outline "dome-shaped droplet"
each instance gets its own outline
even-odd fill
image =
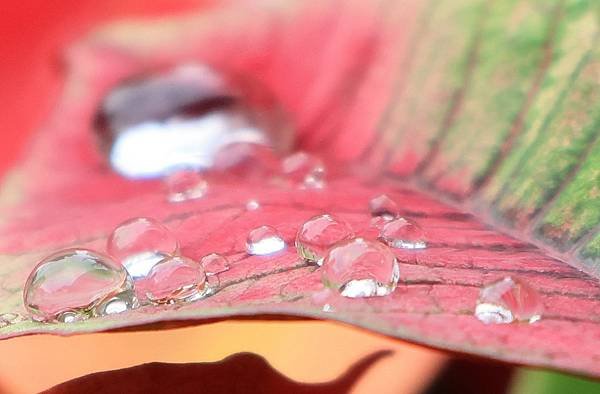
[[[300,151],[290,155],[283,159],[281,166],[282,166],[282,171],[291,182],[299,187],[313,189],[323,188],[325,184],[325,167],[323,161],[317,157],[308,153]]]
[[[279,152],[286,152],[292,141],[293,136],[277,103],[262,86],[254,85],[247,79],[234,81],[205,66],[194,64],[189,64],[128,80],[114,88],[103,100],[95,118],[95,129],[114,169],[122,175],[131,178],[159,178],[178,168],[188,168],[196,170],[209,170],[213,168],[215,156],[223,147],[236,143],[249,143],[267,145]]]
[[[484,323],[489,324],[495,324],[510,323],[516,320],[517,321],[533,323],[541,319],[543,311],[543,304],[540,296],[537,291],[521,280],[510,277],[505,278],[486,286],[481,290],[475,312],[475,316]]]
[[[334,245],[339,242],[353,237],[353,231],[346,223],[328,214],[312,217],[299,228],[296,238],[295,243],[299,256],[305,260],[321,265],[324,257],[328,250]]]
[[[422,249],[426,248],[425,234],[421,227],[414,223],[403,218],[398,218],[388,222],[381,228],[380,235],[380,239],[390,246],[395,248],[408,249]]]
[[[145,297],[151,302],[157,304],[169,304],[196,300],[202,296],[205,289],[206,276],[200,264],[188,258],[180,256],[169,256],[158,262],[150,271],[146,277],[136,282],[136,289],[140,297]]]
[[[391,250],[386,246],[376,241],[366,240],[362,238],[356,238],[341,243],[332,248],[325,257],[322,268],[322,278],[324,285],[338,291],[342,296],[354,298],[361,297],[384,296],[393,292],[396,287],[399,277],[399,269],[397,261]]]
[[[170,202],[182,202],[202,198],[206,193],[208,189],[208,183],[200,174],[195,171],[189,170],[181,170],[168,175],[165,181],[167,192],[167,200]]]
[[[146,276],[152,267],[161,260],[168,256],[176,254],[178,250],[178,243],[173,233],[163,225],[154,219],[141,217],[128,220],[117,226],[109,237],[107,243],[107,249],[108,253],[124,265],[131,276],[136,279]]]
[[[370,200],[369,205],[369,210],[373,216],[383,216],[387,218],[396,218],[399,214],[399,208],[396,202],[386,195],[382,194]]]
[[[246,240],[246,250],[248,254],[255,255],[266,255],[278,252],[282,250],[286,247],[285,241],[281,237],[276,229],[268,225],[264,225],[250,231]]]
[[[112,298],[132,290],[132,281],[126,270],[119,264],[109,257],[90,250],[82,249],[67,249],[51,255],[42,260],[33,270],[26,283],[24,290],[24,302],[25,306],[34,319],[44,321],[78,321],[97,314],[95,308]]]
[[[216,275],[223,272],[229,270],[229,260],[224,256],[220,254],[216,253],[212,253],[205,256],[200,259],[200,264],[204,270],[207,275]]]
[[[252,199],[254,200],[249,200],[246,204],[246,210],[250,211],[254,211],[260,209],[260,203],[256,200]]]

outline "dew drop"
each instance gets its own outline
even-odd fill
[[[267,255],[281,251],[286,247],[285,241],[281,237],[275,228],[267,225],[264,225],[251,230],[248,235],[246,241],[246,250],[248,254],[255,255]]]
[[[94,315],[99,316],[122,313],[127,310],[132,309],[139,307],[139,302],[134,290],[132,290],[123,292],[105,301],[99,305],[94,309]]]
[[[298,231],[295,242],[296,249],[300,257],[304,260],[322,265],[323,259],[328,250],[335,244],[341,241],[349,239],[354,236],[352,229],[344,222],[339,220],[328,214],[312,217],[302,225]]]
[[[486,324],[504,324],[516,321],[533,323],[541,319],[543,311],[543,304],[537,291],[522,281],[511,277],[505,277],[505,278],[486,286],[481,290],[475,312],[475,316],[481,321]]]
[[[189,170],[183,170],[181,171],[177,171],[167,176],[165,182],[167,189],[167,201],[175,203],[182,202],[201,198],[206,194],[208,187],[208,183],[200,174],[195,171]]]
[[[283,159],[281,165],[283,174],[294,184],[302,188],[313,189],[319,189],[325,187],[325,167],[321,159],[306,152],[301,151],[292,154]]]
[[[331,249],[326,256],[323,262],[322,280],[326,287],[339,291],[342,296],[353,298],[363,297],[384,296],[390,294],[395,290],[399,277],[399,269],[397,261],[391,250],[386,246],[376,241],[366,240],[362,238],[356,238],[341,243]]]
[[[387,215],[383,215],[381,216],[375,216],[371,218],[370,222],[370,226],[376,229],[380,230],[382,229],[384,225],[393,220],[394,220],[394,217]]]
[[[104,99],[96,115],[94,125],[102,147],[108,154],[111,166],[121,175],[131,178],[151,178],[162,177],[175,169],[184,167],[196,170],[212,169],[217,152],[227,145],[238,143],[251,143],[271,146],[282,152],[288,150],[293,134],[283,125],[287,124],[275,101],[263,87],[236,84],[209,68],[196,64],[189,64],[128,80],[114,88]]]
[[[158,304],[169,304],[193,301],[200,298],[204,295],[206,280],[206,276],[200,264],[188,258],[180,256],[169,256],[160,261],[152,268],[147,276],[136,283],[138,294],[144,295],[151,303]]]
[[[147,275],[153,266],[166,257],[172,255],[177,254],[179,246],[177,240],[172,232],[163,225],[154,219],[143,217],[129,219],[115,228],[109,237],[107,243],[107,249],[108,253],[123,264],[133,279],[138,279]]]
[[[396,202],[394,201],[386,195],[382,194],[370,200],[369,204],[369,208],[372,216],[382,216],[386,219],[391,219],[396,218],[399,214],[399,208]]]
[[[18,313],[8,312],[9,313],[4,313],[0,314],[0,328],[1,328],[17,323],[22,322],[27,320],[28,319],[24,316]]]
[[[48,256],[37,264],[27,280],[23,295],[25,307],[34,319],[40,321],[68,321],[81,320],[94,315],[94,308],[111,298],[132,290],[133,283],[127,271],[119,264],[109,257],[90,250],[82,249],[67,249]]]
[[[260,209],[260,203],[256,200],[249,200],[246,204],[246,210],[251,211],[257,210]]]
[[[403,218],[397,218],[384,224],[380,232],[380,239],[390,246],[395,248],[406,249],[422,249],[426,248],[426,244],[424,231],[416,224]]]
[[[215,275],[229,270],[229,260],[224,256],[220,254],[216,253],[211,253],[201,258],[200,263],[206,274],[207,275]]]

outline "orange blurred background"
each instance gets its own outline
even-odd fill
[[[0,391],[11,393],[35,392],[78,376],[102,370],[121,368],[151,361],[176,362],[216,361],[236,352],[248,351],[263,355],[277,370],[298,381],[316,382],[334,379],[361,357],[382,349],[392,349],[395,355],[378,362],[359,383],[356,392],[401,393],[418,392],[446,359],[440,353],[344,326],[323,322],[224,322],[191,328],[154,332],[96,334],[64,338],[45,335],[22,337],[0,342]],[[18,159],[34,130],[42,126],[59,94],[62,81],[60,55],[61,48],[79,39],[97,24],[111,20],[132,17],[149,17],[160,18],[198,8],[214,6],[214,0],[155,0],[151,3],[144,0],[63,0],[59,2],[30,0],[25,2],[5,1],[0,19],[0,50],[2,54],[0,65],[0,117],[2,124],[0,139],[0,177]]]

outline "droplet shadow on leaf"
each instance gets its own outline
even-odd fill
[[[149,363],[123,369],[96,373],[77,378],[53,387],[44,392],[55,394],[90,392],[97,393],[113,393],[117,392],[138,393],[158,393],[165,392],[190,393],[305,393],[346,393],[357,382],[366,371],[382,358],[393,354],[388,350],[382,350],[364,357],[351,366],[342,376],[330,382],[315,384],[307,384],[293,381],[277,371],[262,357],[252,353],[238,353],[217,362],[179,364],[161,363]]]

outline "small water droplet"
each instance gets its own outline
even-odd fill
[[[56,317],[56,321],[64,323],[73,323],[85,320],[89,317],[89,314],[84,312],[70,311],[66,311],[61,313]]]
[[[321,265],[324,257],[328,250],[335,244],[339,242],[353,237],[353,231],[346,223],[328,214],[324,214],[312,218],[303,224],[298,231],[295,242],[295,246],[300,257],[307,261]]]
[[[504,324],[516,321],[533,323],[541,319],[543,311],[543,304],[537,291],[522,281],[511,277],[507,277],[486,286],[481,290],[475,312],[475,316],[481,321],[486,324]]]
[[[215,275],[229,270],[229,260],[224,256],[220,254],[216,253],[211,253],[201,258],[200,263],[206,274],[207,275]]]
[[[370,200],[369,204],[369,208],[372,216],[383,216],[387,219],[396,218],[399,214],[399,208],[396,202],[394,201],[386,195],[382,194]]]
[[[386,223],[382,228],[380,232],[380,239],[390,246],[395,248],[406,249],[422,249],[426,248],[425,236],[423,230],[416,224],[403,218],[398,218]]]
[[[342,296],[353,298],[361,297],[384,296],[389,294],[395,290],[399,277],[399,268],[396,258],[388,247],[378,242],[360,238],[356,238],[341,243],[331,249],[326,256],[323,262],[322,280],[325,286],[339,291]]]
[[[122,266],[108,257],[93,251],[84,249],[67,249],[48,256],[35,267],[27,280],[23,293],[25,307],[33,318],[40,321],[61,321],[86,318],[93,315],[93,309],[103,302],[124,292],[132,291],[133,286],[131,278]]]
[[[134,290],[132,290],[123,292],[105,301],[96,307],[93,312],[95,316],[101,316],[121,313],[126,311],[130,309],[134,309],[139,307],[139,302]]]
[[[260,203],[256,200],[249,200],[246,204],[246,210],[251,211],[258,210],[260,207]]]
[[[137,290],[138,294],[143,294],[151,303],[158,304],[169,304],[192,301],[201,298],[204,294],[206,280],[206,276],[200,264],[188,258],[180,256],[170,256],[162,260],[153,267],[147,276],[136,283]]]
[[[382,229],[384,225],[393,220],[395,218],[389,215],[382,215],[380,216],[375,216],[371,218],[370,222],[370,226],[376,229],[380,230]]]
[[[24,316],[18,313],[8,312],[10,313],[4,313],[0,314],[0,328],[8,326],[17,323],[22,322],[27,320],[28,319]]]
[[[154,219],[142,217],[129,219],[115,228],[109,237],[107,243],[107,252],[123,264],[133,279],[138,279],[147,275],[152,267],[167,256],[174,255],[178,253],[178,242],[173,233],[163,225]]]
[[[249,232],[246,242],[246,250],[248,254],[255,255],[266,255],[278,252],[282,250],[286,247],[285,241],[281,237],[275,228],[265,225],[254,229]]]
[[[206,194],[208,187],[207,181],[197,172],[190,170],[181,170],[168,175],[165,181],[168,193],[167,200],[174,203],[202,198]]]
[[[302,188],[313,189],[319,189],[325,187],[325,167],[321,159],[308,153],[300,151],[292,154],[283,159],[281,163],[282,171],[292,183]]]

